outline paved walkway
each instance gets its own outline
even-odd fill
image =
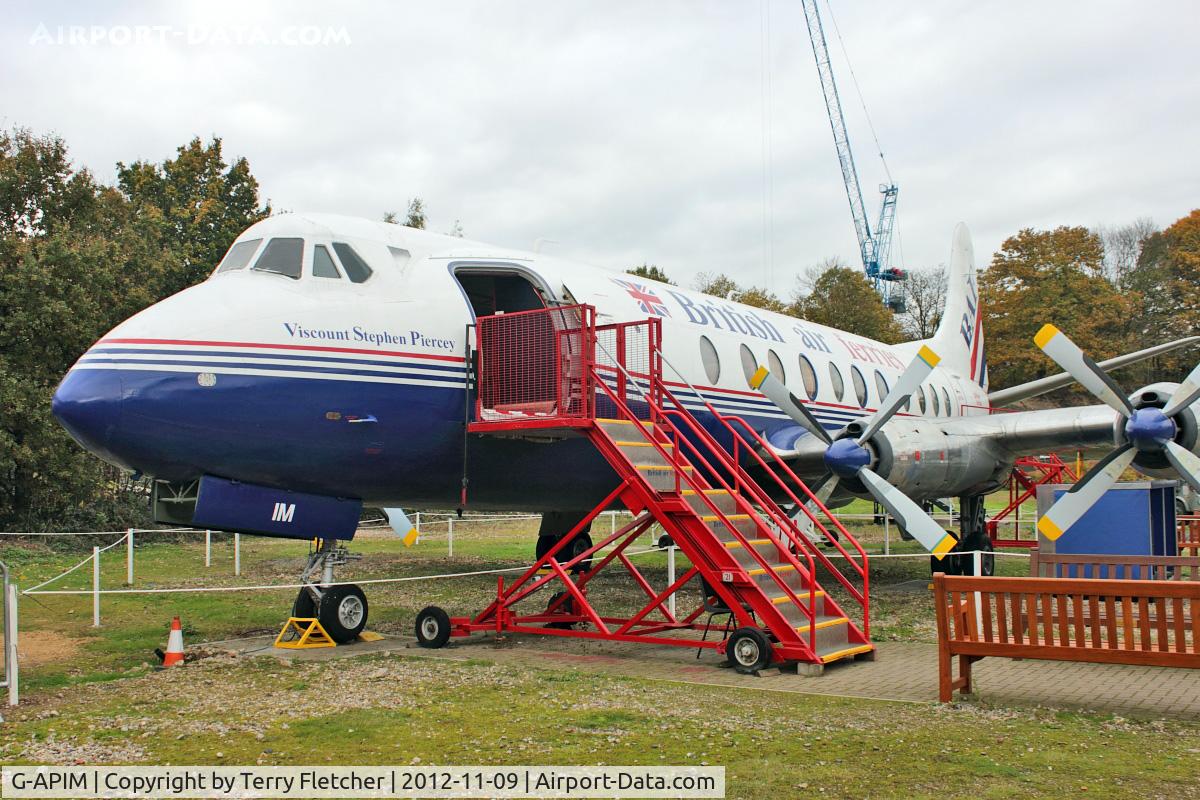
[[[331,649],[297,651],[273,649],[270,636],[213,643],[245,653],[301,660],[320,660],[402,650],[423,657],[462,661],[478,659],[542,669],[566,669],[655,680],[829,696],[852,697],[905,702],[937,702],[937,648],[933,643],[880,642],[875,662],[856,661],[828,666],[822,676],[808,677],[784,671],[751,678],[720,667],[724,661],[708,650],[697,661],[695,649],[518,635],[498,641],[487,635],[454,641],[442,650],[419,650],[410,637],[393,637]],[[1164,717],[1200,720],[1200,672],[1184,669],[988,658],[974,664],[973,679],[978,698],[992,706],[1028,707],[1035,706],[1110,712],[1125,716]]]

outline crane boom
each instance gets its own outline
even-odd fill
[[[863,199],[848,133],[816,0],[803,0],[803,6],[812,47],[845,187],[858,239],[864,271],[877,290],[894,309],[897,304],[890,302],[888,282],[903,279],[903,271],[888,268],[887,264],[894,224],[898,187],[892,183],[880,185],[880,190],[883,196],[878,223],[873,234],[870,226]]]

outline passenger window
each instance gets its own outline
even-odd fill
[[[930,386],[930,398],[932,413],[935,416],[939,416],[941,412],[940,409],[940,403],[936,387]]]
[[[253,266],[253,270],[278,274],[296,280],[301,278],[303,248],[303,238],[274,238],[269,241],[262,254]]]
[[[221,273],[243,269],[250,261],[263,239],[253,239],[236,243],[229,250],[217,269],[217,273]]]
[[[720,376],[720,364],[719,357],[715,348],[711,341],[705,336],[701,336],[699,341],[701,357],[706,376],[709,384],[714,385],[718,383]]]
[[[923,415],[926,413],[926,399],[923,386],[919,386],[914,394],[916,398],[918,412]]]
[[[889,392],[889,388],[886,379],[878,369],[874,373],[875,382],[881,404],[887,396]]]
[[[799,355],[799,361],[802,378],[806,394],[809,400],[813,400],[817,397],[819,387],[815,370],[809,359],[803,355]]]
[[[752,351],[744,343],[740,347],[740,352],[741,362],[746,380],[749,383],[758,369],[758,362]]]
[[[867,389],[864,377],[857,367],[852,366],[851,369],[852,382],[857,400],[860,407],[866,407],[868,398],[867,393]]]
[[[944,386],[941,390],[944,403],[945,416],[951,416],[953,413],[951,401],[948,392]]]
[[[372,276],[371,269],[348,243],[340,242],[334,242],[333,247],[347,276],[353,283],[362,283]]]
[[[841,373],[835,363],[829,362],[829,373],[834,395],[836,401],[841,402],[844,395],[844,381]]]
[[[341,277],[327,248],[323,245],[316,245],[314,250],[312,274],[316,277],[339,279]]]
[[[782,362],[774,350],[768,350],[768,365],[771,373],[782,383],[786,384],[786,372]]]

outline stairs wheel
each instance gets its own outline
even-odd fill
[[[657,548],[665,550],[675,545],[670,535],[664,533],[659,538],[657,542]]]
[[[569,597],[557,610],[559,613],[572,614],[576,613],[574,597]],[[569,630],[574,628],[575,623],[568,621],[548,622],[545,627],[551,629]],[[547,605],[547,613],[556,602],[566,594],[566,592],[560,591],[552,595]]]
[[[760,628],[747,626],[736,629],[726,642],[726,654],[728,662],[739,674],[753,674],[768,666],[772,657],[772,648],[769,640]]]
[[[419,646],[430,649],[442,648],[447,642],[450,636],[451,628],[449,616],[444,610],[436,606],[428,606],[418,613],[415,622],[415,633]]]

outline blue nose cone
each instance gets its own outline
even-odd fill
[[[1136,410],[1126,423],[1125,432],[1129,441],[1140,450],[1160,450],[1177,434],[1176,424],[1157,408],[1149,407]]]
[[[121,423],[121,410],[123,398],[123,388],[118,372],[107,370],[73,369],[63,380],[54,394],[52,401],[52,413],[74,438],[88,450],[111,461],[116,460],[109,451],[110,444]]]
[[[861,468],[869,465],[871,460],[870,453],[851,438],[844,438],[835,441],[829,446],[824,455],[824,460],[828,468],[836,475],[842,478],[850,478],[856,475]]]

